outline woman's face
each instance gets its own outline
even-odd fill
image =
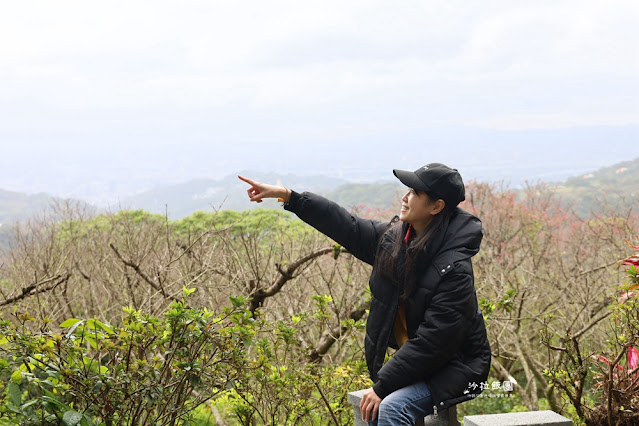
[[[418,234],[425,229],[432,219],[441,209],[436,207],[436,202],[431,201],[426,193],[422,191],[415,191],[411,187],[401,200],[402,202],[399,217],[401,221],[412,224]]]

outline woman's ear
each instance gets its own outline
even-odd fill
[[[445,202],[443,199],[439,199],[432,203],[431,209],[431,213],[433,216],[441,212],[445,207]]]

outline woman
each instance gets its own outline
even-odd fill
[[[490,350],[482,315],[477,303],[471,259],[478,251],[483,234],[480,220],[456,206],[465,199],[464,184],[457,170],[438,163],[431,163],[415,171],[392,170],[396,177],[410,189],[403,197],[399,216],[387,223],[359,218],[336,204],[318,195],[306,192],[300,194],[283,187],[264,184],[239,176],[251,186],[248,190],[250,201],[260,202],[265,198],[278,198],[284,202],[284,208],[295,213],[303,220],[340,244],[359,259],[374,266],[369,283],[372,297],[366,326],[365,347],[366,359],[373,386],[365,392],[360,406],[363,420],[380,425],[414,425],[417,419],[477,396],[474,389],[487,380],[490,363]],[[387,346],[397,349],[393,357],[384,365]]]

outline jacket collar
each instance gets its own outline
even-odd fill
[[[441,275],[453,269],[454,263],[474,256],[479,250],[483,234],[483,228],[481,222],[478,218],[462,209],[457,207],[451,216],[449,222],[442,231],[435,235],[429,245],[435,253],[432,262]],[[405,236],[405,243],[411,226],[407,223],[402,223],[400,233]],[[422,254],[427,257],[427,252]]]

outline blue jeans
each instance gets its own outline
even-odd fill
[[[423,418],[427,415],[433,413],[433,405],[430,390],[424,381],[422,381],[400,389],[390,394],[382,400],[379,409],[377,420],[369,422],[369,426],[384,426],[415,425],[416,419]]]

